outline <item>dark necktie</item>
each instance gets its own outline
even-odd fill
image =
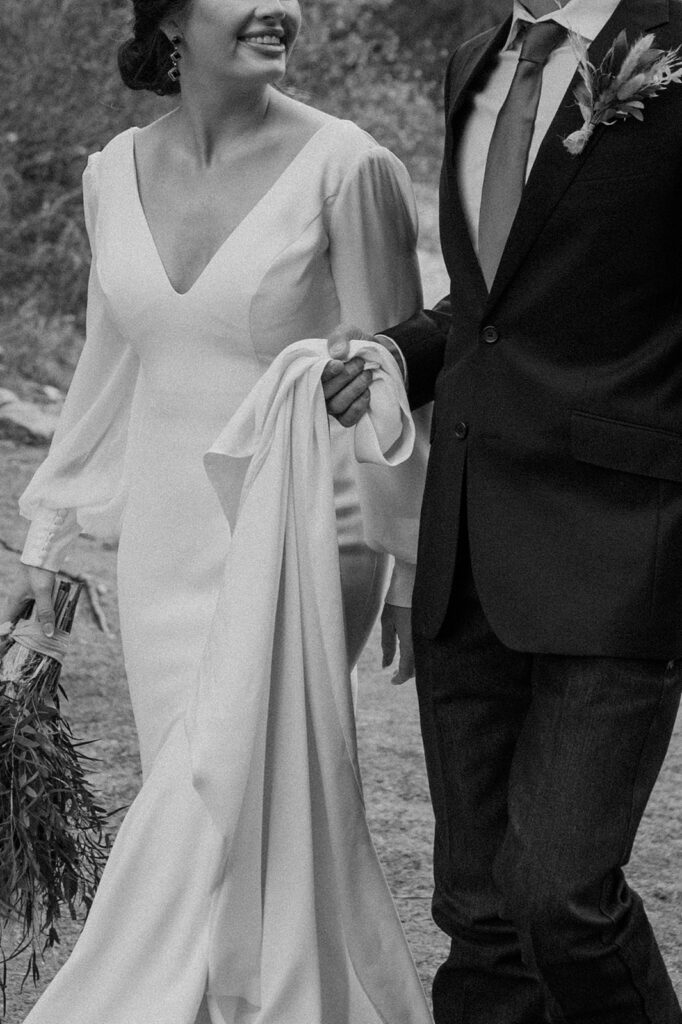
[[[550,55],[566,36],[566,30],[552,20],[529,25],[525,32],[518,64],[508,95],[498,115],[487,158],[482,194],[479,227],[479,257],[486,284],[490,290],[520,203],[525,183],[528,158],[541,91],[543,70]]]

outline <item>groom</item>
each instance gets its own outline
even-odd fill
[[[663,51],[682,44],[681,0],[567,0],[516,0],[507,23],[460,46],[449,62],[446,89],[447,131],[441,189],[441,240],[451,283],[450,299],[385,333],[402,353],[413,408],[435,399],[432,449],[424,502],[413,611],[418,694],[430,785],[436,818],[434,917],[451,939],[450,955],[436,975],[433,994],[436,1024],[538,1024],[549,1021],[613,1024],[681,1024],[682,1014],[640,898],[627,884],[622,870],[672,735],[682,684],[682,87],[674,83],[644,104],[642,121],[632,116],[597,128],[581,155],[571,155],[562,141],[583,123],[573,96],[578,59],[565,31],[569,27],[584,39],[597,66],[623,28],[630,44],[650,31]],[[354,362],[333,362],[325,375],[328,407],[342,422],[352,425],[367,407],[367,374]],[[337,331],[329,350],[342,356],[346,340],[362,333],[353,327]]]

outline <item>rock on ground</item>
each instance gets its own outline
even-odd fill
[[[12,393],[3,388],[0,397],[0,439],[18,442],[29,445],[42,446],[49,444],[54,433],[59,413],[59,405],[40,406],[21,400],[14,396],[2,402],[3,395],[9,397]]]

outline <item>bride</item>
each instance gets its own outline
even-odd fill
[[[340,945],[354,940],[340,936],[322,877],[315,892],[297,892],[294,857],[282,859],[291,875],[264,873],[259,999],[220,1000],[212,965],[238,960],[251,924],[238,892],[240,870],[249,860],[249,832],[240,835],[241,862],[229,863],[221,885],[233,885],[231,917],[217,921],[212,897],[221,841],[192,785],[183,728],[216,603],[231,535],[201,459],[239,404],[281,351],[299,338],[325,338],[340,321],[360,322],[374,328],[404,320],[420,306],[414,201],[406,172],[399,161],[359,128],[295,101],[277,89],[300,26],[299,0],[134,0],[134,35],[119,51],[120,74],[129,87],[181,96],[176,108],[147,127],[126,130],[90,159],[84,175],[85,214],[92,252],[85,344],[49,455],[22,497],[21,512],[31,520],[23,556],[27,583],[5,602],[8,619],[31,594],[46,633],[54,628],[49,594],[54,577],[81,529],[98,534],[120,530],[118,580],[122,641],[143,766],[143,786],[120,831],[88,921],[72,956],[30,1014],[26,1024],[380,1024],[424,1024],[430,1018],[395,914],[374,922],[379,939],[365,958],[383,979],[385,1006],[375,1005]],[[392,520],[389,493],[378,478],[373,514],[385,517],[383,553],[366,547],[347,433],[332,424],[335,503],[349,665],[355,664],[380,608],[391,553],[397,558],[388,604],[408,605],[416,523]],[[346,893],[362,929],[363,889]],[[424,444],[413,459],[414,487],[419,490]],[[299,928],[305,903],[313,928]],[[349,372],[369,375],[359,360]]]

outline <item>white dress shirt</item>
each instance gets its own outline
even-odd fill
[[[515,72],[521,47],[520,23],[552,20],[579,34],[588,44],[592,43],[619,5],[620,0],[568,0],[561,9],[535,20],[519,0],[514,0],[513,19],[509,36],[483,89],[473,97],[472,110],[462,132],[458,157],[458,180],[464,211],[474,245],[478,252],[478,231],[482,190],[487,156],[498,113],[509,91]],[[527,176],[531,170],[541,144],[577,69],[578,59],[569,38],[551,54],[544,70],[541,94],[529,155]]]

